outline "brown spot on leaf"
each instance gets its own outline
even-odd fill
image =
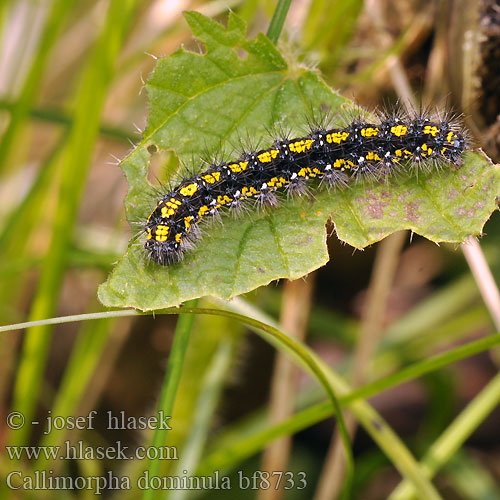
[[[406,210],[406,219],[413,222],[417,222],[419,218],[418,211],[419,206],[419,202],[411,202],[413,203],[408,203],[405,208]]]
[[[294,242],[294,245],[299,246],[299,247],[309,245],[311,244],[313,240],[312,236],[308,235],[306,237],[302,238],[299,239]]]
[[[381,201],[377,195],[373,194],[369,194],[363,201],[365,205],[365,211],[366,215],[374,219],[382,219],[384,215],[384,207],[390,204],[386,201]]]
[[[485,206],[484,202],[480,201],[478,201],[471,207],[467,213],[467,216],[470,218],[474,218],[476,214],[476,211],[481,209]],[[463,211],[465,215],[465,213],[466,211],[464,207]]]

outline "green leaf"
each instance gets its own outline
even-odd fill
[[[297,279],[328,262],[325,223],[331,218],[340,239],[361,249],[398,230],[410,229],[436,242],[463,242],[467,236],[480,234],[483,226],[496,206],[496,197],[500,190],[500,172],[482,154],[469,152],[461,168],[447,167],[441,172],[428,175],[393,177],[385,184],[355,183],[345,190],[328,191],[319,187],[314,197],[300,197],[283,201],[279,207],[245,214],[237,218],[227,215],[222,216],[222,225],[216,222],[204,226],[204,234],[194,250],[187,252],[183,263],[165,267],[148,261],[143,248],[144,236],[140,235],[131,245],[106,282],[99,288],[99,298],[106,306],[131,307],[148,310],[168,307],[196,297],[210,295],[228,299],[280,278]],[[158,190],[147,182],[147,170],[154,144],[160,151],[173,150],[184,164],[204,156],[205,151],[215,151],[223,145],[238,144],[239,139],[251,136],[254,140],[269,137],[268,130],[276,123],[293,127],[300,136],[300,127],[312,112],[352,114],[353,104],[332,91],[317,73],[284,59],[270,41],[262,34],[247,41],[244,21],[230,13],[227,29],[198,13],[188,12],[186,18],[194,33],[204,45],[206,54],[189,52],[182,48],[170,56],[159,60],[147,84],[151,105],[148,125],[141,143],[121,164],[131,186],[126,201],[128,219],[134,222],[145,221],[159,198]],[[196,169],[204,169],[201,160]]]

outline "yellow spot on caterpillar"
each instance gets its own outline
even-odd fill
[[[147,239],[149,240],[152,239],[152,234],[151,229],[148,229],[148,235]]]
[[[251,197],[257,194],[259,194],[259,191],[255,189],[255,188],[251,186],[250,188],[245,186],[246,187],[243,187],[241,192],[243,197]]]
[[[217,201],[219,205],[223,205],[229,202],[233,201],[234,200],[226,195],[220,195],[217,197]]]
[[[184,222],[185,226],[186,229],[190,229],[191,225],[191,220],[192,222],[193,218],[192,216],[188,216],[184,218]]]
[[[407,134],[408,127],[403,125],[396,125],[398,126],[393,126],[391,129],[391,133],[392,133],[398,137],[402,136]]]
[[[272,177],[267,183],[268,187],[281,187],[282,185],[277,177]]]
[[[369,128],[365,128],[361,129],[361,135],[364,137],[370,137],[377,136],[379,132],[379,129],[377,128],[367,127]]]
[[[405,159],[410,158],[413,154],[413,153],[407,150],[404,150],[405,158]]]
[[[264,163],[268,163],[275,159],[278,154],[278,150],[269,150],[271,151],[266,151],[262,153],[257,157],[260,162]]]
[[[198,212],[199,217],[203,217],[205,214],[206,213],[210,211],[209,207],[205,205],[205,206],[200,207],[199,211]]]
[[[333,132],[335,133],[328,134],[326,138],[327,142],[330,143],[335,143],[339,144],[344,141],[349,137],[349,133],[347,132]]]
[[[366,157],[367,161],[368,160],[382,161],[380,157],[377,153],[373,152],[367,152]]]
[[[451,132],[448,133],[447,137],[447,141],[448,143],[452,143],[453,142],[452,140],[458,137],[456,135],[455,133],[451,131]]]
[[[202,179],[211,184],[215,184],[214,183],[219,181],[220,179],[220,172],[213,172],[213,173],[203,176]]]
[[[438,128],[436,126],[426,125],[423,130],[424,134],[428,135],[432,135],[435,138],[438,132]]]
[[[163,242],[167,240],[168,239],[169,227],[167,226],[162,225],[158,225],[155,230],[155,237],[156,241]]]
[[[257,156],[258,160],[263,163],[268,163],[272,161],[271,155],[269,152],[265,152]]]
[[[442,147],[441,154],[444,154],[447,150],[447,149],[445,146],[443,149]]]
[[[175,236],[175,241],[179,242],[179,244],[182,240],[182,235],[179,233],[178,232]]]
[[[175,208],[170,208],[167,203],[167,206],[162,207],[161,212],[162,219],[163,218],[169,218],[173,215],[175,214],[175,209],[177,208],[175,205]]]
[[[181,195],[190,197],[191,196],[198,190],[198,186],[196,183],[192,183],[190,184],[189,184],[180,189],[180,191],[179,191]]]
[[[248,165],[248,162],[241,162],[237,163],[233,163],[228,165],[228,166],[232,172],[236,173],[240,173],[246,169]]]
[[[422,155],[424,156],[428,156],[432,154],[432,148],[429,148],[427,144],[425,142],[421,147],[423,151]]]
[[[306,140],[302,140],[294,142],[289,144],[289,149],[291,152],[302,153],[306,151],[306,150],[310,150],[311,146],[314,142],[313,138]]]
[[[336,159],[334,163],[334,168],[342,168],[345,164],[345,160],[343,159]]]
[[[286,184],[290,182],[285,179],[286,178],[280,177],[274,177],[268,181],[267,184],[269,187],[273,187],[277,188],[281,187]]]

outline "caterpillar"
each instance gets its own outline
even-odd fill
[[[276,139],[269,148],[255,151],[246,151],[233,161],[223,161],[211,164],[205,171],[184,179],[162,196],[144,224],[144,231],[147,236],[144,246],[150,258],[161,265],[170,265],[179,262],[200,236],[199,223],[218,214],[223,209],[235,210],[252,200],[258,204],[273,205],[277,203],[276,195],[279,190],[300,194],[316,179],[330,187],[346,187],[352,179],[371,178],[377,180],[386,179],[394,173],[413,167],[418,171],[445,164],[460,165],[463,151],[469,148],[467,135],[456,119],[422,112],[410,115],[392,114],[370,122],[355,118],[346,126],[338,128],[312,127],[309,133],[301,137]]]

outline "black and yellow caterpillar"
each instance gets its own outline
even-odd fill
[[[328,129],[324,127],[315,128],[304,137],[276,140],[269,149],[243,153],[237,160],[211,165],[206,171],[183,180],[174,188],[162,196],[145,224],[146,241],[144,246],[152,260],[163,265],[169,265],[179,261],[199,236],[198,226],[200,222],[215,215],[223,208],[233,209],[253,199],[259,203],[271,203],[276,200],[275,191],[282,189],[300,192],[311,179],[320,179],[330,186],[344,186],[353,178],[366,176],[384,178],[407,165],[422,168],[445,163],[458,164],[464,151],[469,147],[467,137],[455,119],[438,120],[421,114],[410,117],[387,116],[376,123],[368,123],[355,119],[347,127]]]

